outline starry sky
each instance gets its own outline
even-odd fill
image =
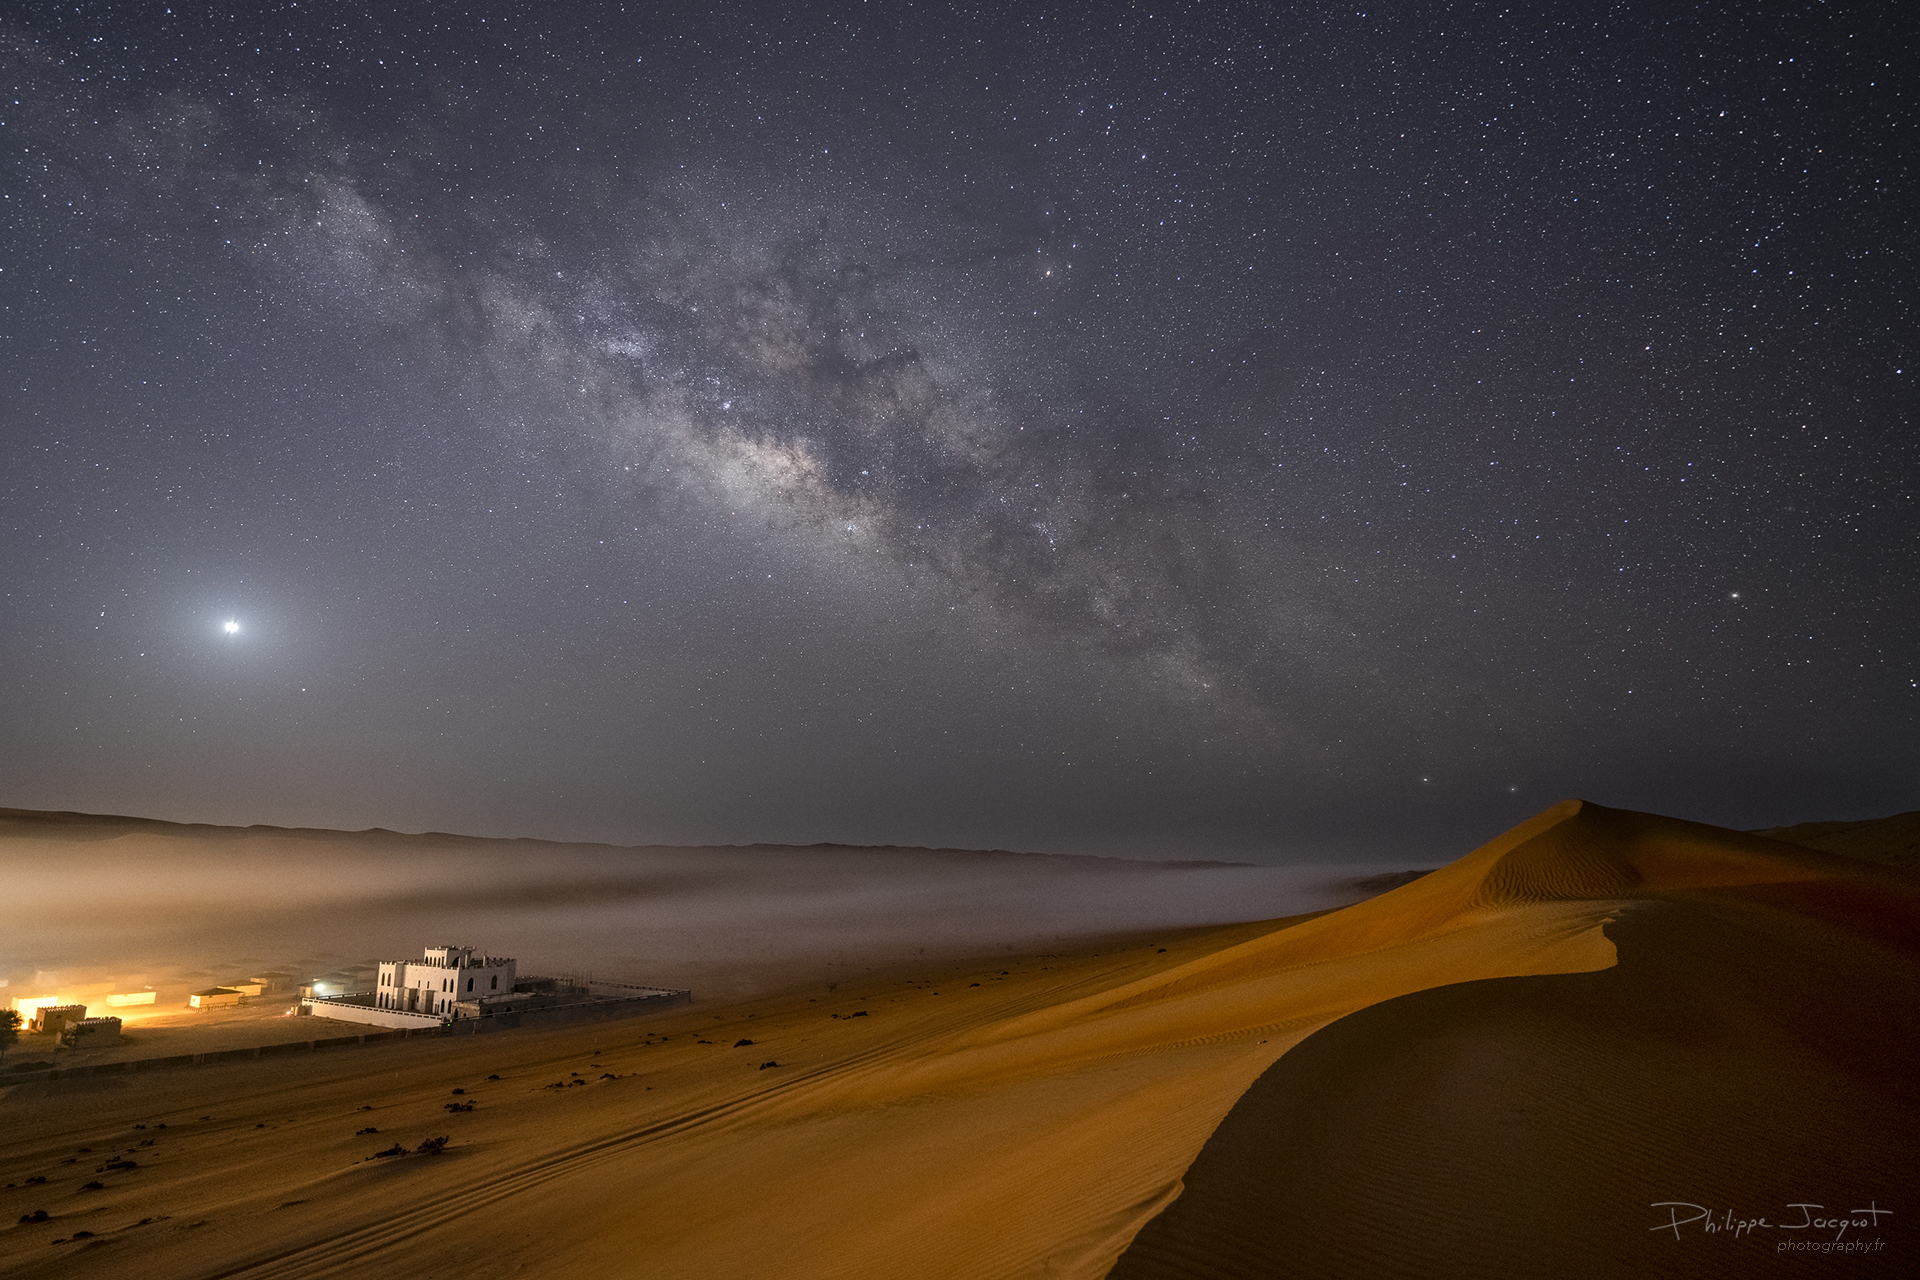
[[[170,818],[643,842],[849,841],[1259,860],[1452,856],[1567,795],[1741,827],[1920,807],[1915,289],[1913,30],[1892,5],[714,4],[28,4],[0,17],[0,803]]]

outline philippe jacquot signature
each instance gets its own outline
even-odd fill
[[[1667,1221],[1656,1223],[1649,1231],[1672,1233],[1675,1241],[1681,1238],[1683,1228],[1698,1226],[1700,1233],[1714,1235],[1724,1234],[1736,1239],[1762,1231],[1810,1232],[1823,1239],[1843,1240],[1849,1231],[1878,1228],[1881,1218],[1892,1216],[1892,1211],[1878,1207],[1876,1200],[1866,1208],[1850,1209],[1843,1213],[1829,1210],[1824,1205],[1807,1202],[1793,1202],[1785,1206],[1787,1212],[1777,1221],[1758,1216],[1741,1217],[1732,1210],[1719,1211],[1688,1202],[1653,1202],[1652,1209],[1667,1211]]]

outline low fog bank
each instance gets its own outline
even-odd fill
[[[728,996],[836,977],[917,957],[944,958],[1039,950],[1123,932],[1258,920],[1343,906],[1381,890],[1359,877],[1400,868],[1247,866],[970,851],[843,847],[633,848],[425,835],[199,827],[105,818],[7,813],[0,814],[5,930],[0,940],[0,996],[153,985],[170,1004],[192,989],[275,968],[302,976],[452,942],[518,958],[522,973],[573,971]]]

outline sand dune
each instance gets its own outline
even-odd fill
[[[1589,806],[1505,853],[1485,882],[1510,894],[1521,880],[1559,895],[1589,884],[1632,897],[1605,930],[1619,963],[1596,973],[1472,982],[1384,1001],[1322,1030],[1272,1067],[1235,1106],[1186,1175],[1184,1195],[1137,1237],[1113,1273],[1116,1278],[1252,1276],[1747,1276],[1801,1274],[1825,1262],[1854,1274],[1911,1275],[1915,1140],[1920,1138],[1920,1080],[1912,1073],[1920,992],[1920,898],[1911,879],[1738,834]],[[1812,1257],[1802,1249],[1846,1234],[1780,1226],[1868,1205],[1895,1211],[1852,1237],[1885,1245],[1861,1255]],[[1654,1206],[1673,1200],[1775,1224],[1743,1233],[1648,1229],[1698,1210]],[[1447,869],[1458,873],[1504,841]]]
[[[1776,840],[1911,869],[1920,868],[1920,811],[1911,811],[1884,818],[1862,821],[1813,822],[1757,831],[1752,833]]]
[[[1155,935],[1124,947],[923,966],[728,1006],[699,1005],[624,1024],[350,1050],[291,1062],[198,1068],[138,1079],[16,1085],[1,1102],[0,1182],[49,1181],[5,1191],[0,1223],[43,1206],[51,1221],[0,1229],[0,1264],[21,1275],[942,1276],[1738,1274],[1779,1236],[1688,1237],[1656,1255],[1651,1204],[1671,1199],[1776,1216],[1788,1199],[1868,1198],[1913,1213],[1912,1180],[1896,1157],[1913,1146],[1912,1033],[1920,905],[1910,876],[1747,835],[1569,801],[1444,868],[1367,902],[1307,918]],[[1912,1256],[1897,1216],[1875,1229],[1886,1249],[1845,1263],[1878,1275]],[[443,1134],[447,1153],[370,1159],[375,1150]],[[140,1168],[97,1176],[90,1161],[126,1152]],[[479,1105],[471,1115],[441,1111],[454,1087]]]

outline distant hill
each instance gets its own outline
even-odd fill
[[[134,816],[0,807],[0,839],[28,839],[44,841],[101,842],[132,835],[211,841],[239,842],[267,838],[350,844],[363,847],[389,844],[416,848],[458,846],[497,848],[513,845],[572,851],[658,852],[672,854],[708,852],[779,855],[837,853],[910,856],[978,862],[992,860],[1043,861],[1065,864],[1111,864],[1124,868],[1157,867],[1179,870],[1242,868],[1256,864],[1200,859],[1147,860],[1085,854],[1032,853],[997,849],[967,849],[888,845],[848,845],[822,841],[802,846],[760,843],[705,846],[649,845],[628,846],[524,837],[482,837],[435,831],[407,833],[377,827],[361,830],[280,826],[257,824],[244,827],[202,823],[182,823]]]
[[[1878,819],[1848,822],[1813,822],[1756,830],[1752,834],[1801,846],[1920,871],[1920,809]]]

